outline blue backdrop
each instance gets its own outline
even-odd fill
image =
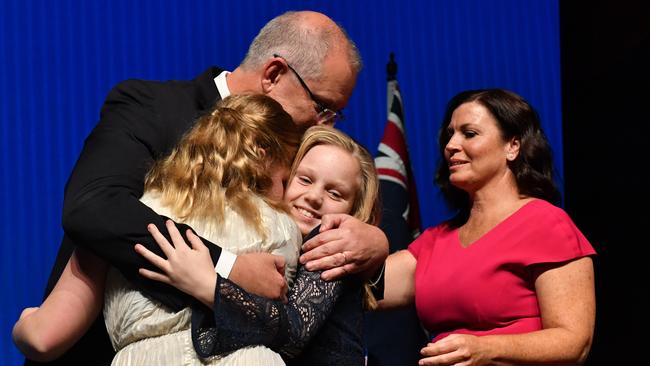
[[[558,2],[546,0],[368,1],[215,1],[105,0],[87,1],[3,0],[0,4],[0,198],[1,202],[0,303],[0,365],[20,364],[22,359],[11,342],[10,331],[22,308],[39,304],[61,237],[60,214],[65,182],[82,146],[84,138],[97,121],[99,108],[112,85],[126,78],[169,79],[193,78],[211,64],[233,69],[242,58],[250,41],[265,22],[286,10],[312,9],[324,12],[342,24],[357,43],[366,64],[346,112],[347,119],[338,126],[375,152],[386,120],[386,63],[390,52],[395,52],[399,68],[397,76],[403,95],[409,145],[425,227],[439,223],[447,214],[432,181],[438,157],[435,140],[446,101],[463,88],[504,87],[521,94],[537,108],[555,152],[556,165],[562,172],[562,156]]]

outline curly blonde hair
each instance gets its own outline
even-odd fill
[[[161,203],[170,208],[173,214],[181,220],[209,217],[219,225],[223,224],[224,211],[227,205],[244,218],[265,239],[266,231],[263,227],[260,213],[254,201],[255,194],[276,209],[284,209],[283,203],[266,197],[272,186],[270,168],[279,166],[290,167],[302,134],[294,124],[291,117],[278,102],[266,95],[232,95],[217,103],[211,111],[199,119],[191,130],[184,135],[175,149],[166,157],[155,162],[145,179],[145,190],[155,190],[161,193]]]

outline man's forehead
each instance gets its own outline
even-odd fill
[[[356,83],[356,79],[357,75],[348,67],[346,71],[344,68],[336,68],[331,72],[325,74],[325,77],[320,80],[315,81],[313,93],[320,102],[335,110],[342,109],[347,104]]]

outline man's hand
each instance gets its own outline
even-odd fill
[[[229,280],[234,282],[248,292],[264,297],[275,300],[287,301],[286,295],[287,291],[287,283],[284,276],[285,268],[285,258],[267,253],[247,253],[238,255],[229,276]]]
[[[365,279],[370,278],[380,267],[388,255],[388,241],[385,235],[378,227],[367,224],[351,216],[342,214],[331,214],[322,216],[320,233],[305,243],[302,248],[305,252],[300,258],[300,262],[304,264],[309,271],[324,270],[322,277],[326,281],[339,279],[347,274],[358,273]]]

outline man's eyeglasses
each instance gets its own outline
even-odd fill
[[[328,108],[316,98],[309,88],[305,82],[297,72],[288,62],[284,57],[277,54],[273,54],[274,57],[282,58],[286,62],[287,66],[295,75],[300,83],[316,106],[318,114],[317,115],[317,122],[320,124],[330,122],[334,123],[343,119],[344,118],[342,110],[336,111]]]

